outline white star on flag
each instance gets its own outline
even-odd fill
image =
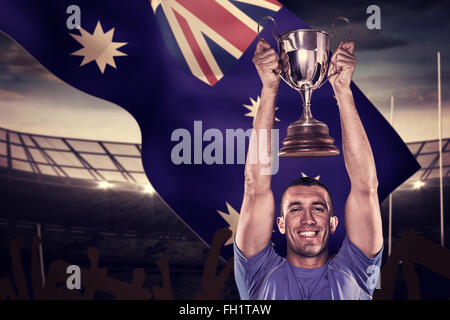
[[[80,66],[84,65],[95,60],[96,63],[102,74],[103,74],[107,64],[116,69],[114,58],[116,56],[126,56],[126,54],[117,50],[119,48],[127,44],[126,42],[113,42],[114,28],[105,33],[104,33],[100,22],[99,20],[93,33],[91,34],[82,28],[79,28],[81,35],[79,35],[68,33],[84,47],[76,52],[71,53],[71,55],[84,56]]]
[[[260,105],[260,96],[258,96],[256,100],[256,101],[252,98],[250,96],[251,105],[247,105],[243,104],[243,106],[249,110],[251,111],[244,116],[253,117],[253,125],[256,118],[257,113]],[[275,117],[275,121],[281,122],[280,121],[279,119]],[[275,106],[275,111],[278,110],[277,106],[276,108]]]
[[[232,244],[236,233],[240,215],[240,213],[233,208],[228,202],[226,202],[227,210],[228,208],[228,213],[220,212],[222,211],[217,210],[218,212],[222,217],[229,225],[228,229],[232,231],[232,236],[225,244],[225,246]]]
[[[301,172],[302,177],[310,177],[307,175],[303,172]],[[314,179],[319,180],[320,179],[320,175],[319,175],[315,177],[314,178]]]

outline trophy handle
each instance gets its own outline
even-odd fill
[[[277,36],[275,35],[276,25],[277,27],[275,19],[271,16],[264,16],[258,23],[257,31],[259,40],[261,39],[260,32],[261,25],[263,21],[267,20],[271,20],[272,21],[274,25],[272,29],[272,35],[274,39],[278,42],[277,40]],[[280,73],[276,73],[274,70],[273,72],[287,84],[292,88],[295,89],[282,75],[280,70]]]
[[[271,16],[264,16],[258,23],[257,31],[258,35],[258,39],[261,39],[260,32],[261,23],[266,20],[270,20],[272,21],[274,25],[272,29],[272,34],[275,40],[277,40],[277,38],[275,34],[276,24],[276,23],[275,19]]]
[[[327,77],[316,89],[319,89],[320,88],[334,76],[338,74],[339,72],[337,71]],[[330,64],[332,64],[331,62],[330,60]]]
[[[350,21],[348,18],[341,16],[336,18],[335,18],[332,24],[332,30],[330,36],[330,37],[334,37],[336,33],[335,26],[336,21],[338,20],[342,20],[346,22],[348,27],[348,34],[347,41],[350,41],[351,35],[351,26]]]
[[[330,37],[334,37],[336,33],[335,26],[336,21],[338,20],[342,20],[346,22],[348,27],[348,34],[347,41],[350,41],[351,37],[351,28],[350,21],[348,18],[341,16],[336,18],[335,18],[332,24],[332,30],[330,36]],[[322,86],[334,76],[338,74],[337,70],[336,72],[327,77],[327,79],[320,84],[316,89],[318,89]],[[330,63],[331,65],[331,60]]]

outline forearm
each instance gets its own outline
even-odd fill
[[[369,141],[362,123],[358,114],[350,87],[353,73],[356,63],[356,58],[353,54],[354,42],[341,43],[331,59],[338,73],[336,77],[330,80],[333,87],[339,108],[342,136],[342,146],[346,168],[351,182],[351,188],[345,206],[345,224],[347,233],[350,240],[369,257],[375,256],[383,246],[382,222],[377,190],[378,183],[375,163]]]
[[[350,89],[335,93],[338,104],[340,114],[342,133],[342,145],[345,163],[350,180],[352,189],[366,192],[376,191],[378,184],[375,162],[369,141],[355,106],[352,91]]]
[[[256,115],[250,140],[245,169],[245,187],[247,192],[263,192],[270,189],[271,175],[266,173],[272,164],[271,159],[272,150],[271,131],[274,126],[274,119],[275,105],[278,87],[272,88],[262,87],[260,104]]]
[[[351,189],[345,205],[345,223],[349,239],[356,245],[369,257],[375,256],[379,251],[383,245],[382,224],[377,189],[378,183],[375,164],[370,144],[357,111],[355,105],[350,89],[344,93],[336,94],[339,106],[342,130],[343,150],[346,168],[351,182]]]
[[[236,243],[238,247],[247,258],[252,256],[264,248],[270,240],[272,233],[275,210],[275,206],[273,194],[271,190],[271,175],[267,173],[267,168],[271,166],[271,163],[263,163],[258,155],[259,149],[259,142],[265,134],[265,146],[270,156],[271,148],[271,136],[270,132],[274,125],[274,113],[277,90],[270,90],[262,88],[260,105],[256,116],[250,140],[245,169],[245,189],[236,236]]]

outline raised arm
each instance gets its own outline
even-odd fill
[[[356,63],[356,59],[353,54],[354,48],[354,42],[346,42],[341,44],[334,54],[331,61],[340,72],[330,80],[338,103],[341,121],[343,150],[346,168],[351,182],[351,189],[345,205],[345,221],[348,238],[369,257],[375,256],[383,246],[382,222],[377,191],[378,183],[376,169],[371,147],[355,106],[350,84]],[[329,71],[334,72],[334,69]]]
[[[255,53],[253,58],[253,62],[261,79],[263,87],[262,87],[260,104],[256,115],[250,140],[245,169],[245,177],[244,196],[242,206],[240,212],[240,217],[236,235],[236,244],[243,254],[248,258],[255,255],[265,247],[271,239],[273,228],[275,209],[274,199],[271,187],[271,180],[272,176],[268,173],[271,163],[266,161],[262,161],[258,154],[261,150],[259,150],[259,141],[265,141],[266,145],[267,155],[271,155],[271,130],[274,125],[274,117],[275,103],[279,84],[279,80],[273,71],[279,72],[278,65],[279,57],[266,41],[262,39],[258,42]],[[265,140],[260,137],[265,134]],[[251,148],[254,144],[258,148]]]

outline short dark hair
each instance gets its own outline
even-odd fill
[[[289,184],[284,190],[281,197],[280,212],[280,216],[283,216],[283,199],[286,192],[290,187],[301,186],[318,186],[323,188],[327,191],[330,201],[330,216],[333,216],[333,210],[331,193],[324,183],[323,183],[317,179],[309,177],[302,177],[296,179]]]

